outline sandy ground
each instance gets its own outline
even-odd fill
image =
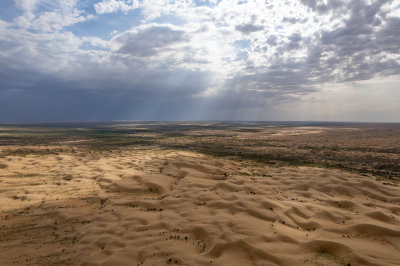
[[[29,154],[25,156],[11,155],[0,159],[0,265],[248,265],[400,265],[400,187],[394,184],[377,181],[371,176],[363,176],[337,170],[308,167],[284,167],[276,168],[244,161],[234,161],[181,151],[141,150],[127,148],[113,151],[91,152],[77,150],[55,154]]]

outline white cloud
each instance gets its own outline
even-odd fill
[[[120,11],[125,12],[139,7],[139,2],[136,0],[102,0],[104,1],[95,4],[94,7],[97,14],[111,13]]]
[[[36,7],[36,5],[42,1],[43,0],[15,0],[16,5],[23,10],[29,12],[33,12]]]
[[[35,30],[43,32],[51,32],[60,30],[66,27],[86,20],[92,18],[92,15],[87,15],[76,7],[79,0],[57,0],[53,1],[47,0],[16,0],[17,6],[23,10],[23,14],[15,19],[17,25],[22,28],[31,30]]]
[[[118,12],[126,12],[134,9],[141,8],[146,19],[152,19],[157,17],[161,15],[180,11],[186,11],[190,8],[194,6],[193,0],[178,0],[174,1],[166,0],[101,0],[103,1],[95,4],[94,5],[97,14],[111,13]]]

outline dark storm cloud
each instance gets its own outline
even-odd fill
[[[185,32],[181,30],[174,30],[167,26],[152,26],[141,31],[135,32],[129,32],[125,33],[117,38],[116,41],[122,44],[122,46],[119,50],[118,53],[129,54],[141,57],[145,57],[154,55],[173,44],[188,41],[187,35],[185,37]]]
[[[209,73],[203,72],[195,72],[182,69],[178,69],[174,71],[162,71],[139,70],[133,71],[130,75],[126,74],[114,77],[109,76],[99,77],[95,79],[70,81],[39,73],[32,73],[32,77],[24,83],[14,82],[4,82],[4,77],[0,75],[0,121],[29,121],[70,120],[102,120],[125,119],[147,119],[152,120],[176,117],[182,119],[189,119],[190,114],[190,108],[194,106],[193,95],[200,93],[208,86]],[[19,72],[18,74],[26,78],[28,73]],[[182,109],[189,109],[182,113]]]
[[[249,33],[260,31],[264,29],[264,27],[262,26],[250,24],[239,24],[241,25],[236,25],[235,28],[238,31],[244,34],[251,34]]]

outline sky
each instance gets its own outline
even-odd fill
[[[400,122],[400,0],[274,0],[75,0],[0,0],[0,121],[89,121],[112,120],[204,120],[329,121]]]

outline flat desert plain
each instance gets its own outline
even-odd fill
[[[140,123],[19,124],[0,124],[0,265],[400,265],[400,124],[298,123]]]

